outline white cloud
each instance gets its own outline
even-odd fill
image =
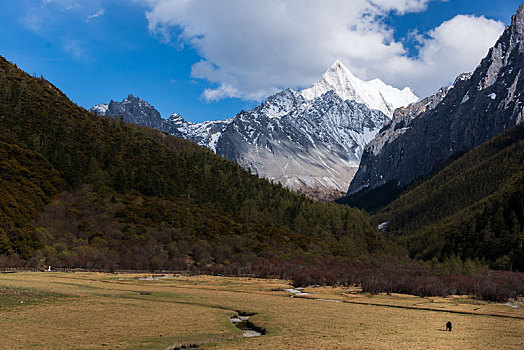
[[[428,95],[436,91],[439,87],[450,84],[459,73],[472,71],[479,64],[481,59],[487,54],[488,50],[496,41],[504,29],[504,25],[500,22],[480,17],[465,15],[458,15],[450,20],[443,23],[424,35],[415,35],[420,45],[418,56],[411,59],[401,56],[391,58],[382,70],[383,76],[390,81],[408,85],[415,89],[422,96]],[[376,67],[377,72],[381,71],[380,67]]]
[[[100,0],[42,0],[38,1],[28,2],[24,3],[26,11],[21,20],[23,25],[37,34],[47,31],[50,23],[55,23],[57,18],[59,18],[64,15],[70,17],[74,17],[78,15],[82,16],[86,16],[86,22],[94,18],[104,15],[105,9],[100,6]]]
[[[102,16],[105,14],[105,10],[103,7],[96,12],[87,16],[86,22],[88,22],[92,19]]]
[[[216,101],[224,98],[231,97],[236,97],[241,98],[244,96],[236,88],[228,84],[221,84],[219,87],[214,89],[206,88],[203,93],[203,97],[208,101]]]
[[[411,12],[416,12],[420,11],[425,10],[428,0],[370,0],[370,2],[374,4],[381,9],[386,12],[390,11],[394,11],[400,14]]]
[[[420,37],[418,57],[409,58],[403,43],[394,40],[392,29],[384,25],[384,18],[392,13],[402,14],[425,10],[429,0],[334,0],[327,1],[309,0],[221,0],[142,0],[148,7],[147,16],[150,31],[165,40],[193,47],[203,59],[192,67],[192,77],[206,80],[216,85],[216,89],[206,89],[203,94],[206,99],[213,100],[230,97],[258,100],[284,87],[306,87],[313,83],[335,59],[339,59],[351,69],[354,74],[364,79],[379,78],[398,87],[411,86],[419,95],[426,95],[435,91],[442,85],[452,81],[459,73],[473,69],[503,30],[503,24],[483,17],[457,16]]]

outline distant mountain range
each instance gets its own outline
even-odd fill
[[[341,62],[336,61],[312,87],[299,92],[287,89],[272,96],[251,111],[242,111],[232,118],[195,124],[185,120],[177,113],[165,120],[149,103],[131,95],[121,102],[112,101],[108,104],[100,104],[91,108],[92,112],[117,118],[122,116],[125,121],[156,128],[197,143],[224,157],[232,160],[254,173],[316,198],[327,200],[339,197],[345,193],[354,174],[357,170],[364,147],[389,120],[395,109],[419,100],[409,88],[398,90],[377,79],[370,81],[363,81],[357,78]]]

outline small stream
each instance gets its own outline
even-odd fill
[[[238,315],[231,317],[230,320],[237,328],[241,329],[243,333],[243,337],[249,338],[250,337],[257,337],[265,334],[267,332],[262,328],[255,325],[248,319],[255,314],[253,313],[249,313],[237,311]]]
[[[299,287],[298,288],[290,289],[285,289],[285,291],[291,294],[293,295],[291,296],[305,296],[310,294],[302,291],[305,288]]]

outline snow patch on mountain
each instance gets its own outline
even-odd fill
[[[101,103],[99,104],[94,106],[90,109],[91,111],[96,113],[96,114],[105,116],[106,115],[109,108],[109,105],[105,103]]]

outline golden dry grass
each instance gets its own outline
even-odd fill
[[[500,304],[482,303],[463,297],[439,298],[421,298],[403,295],[387,295],[370,296],[353,289],[322,287],[305,289],[312,294],[303,298],[292,298],[282,289],[290,287],[287,281],[205,276],[164,278],[157,280],[142,280],[135,278],[143,276],[85,273],[19,273],[0,276],[0,311],[0,349],[165,349],[176,344],[203,344],[204,349],[478,349],[524,349],[524,307],[516,309]],[[242,338],[240,331],[231,324],[229,317],[239,310],[258,313],[250,319],[256,324],[266,328],[269,334],[256,338]],[[522,319],[387,307],[386,305],[414,308],[419,307],[451,311],[485,313],[522,317]],[[444,332],[444,325],[449,320],[453,322],[453,332]],[[29,303],[20,304],[16,298],[33,297]],[[338,303],[311,299],[321,298],[344,301]],[[384,305],[367,305],[354,303],[371,303]],[[6,301],[2,307],[2,297]]]

